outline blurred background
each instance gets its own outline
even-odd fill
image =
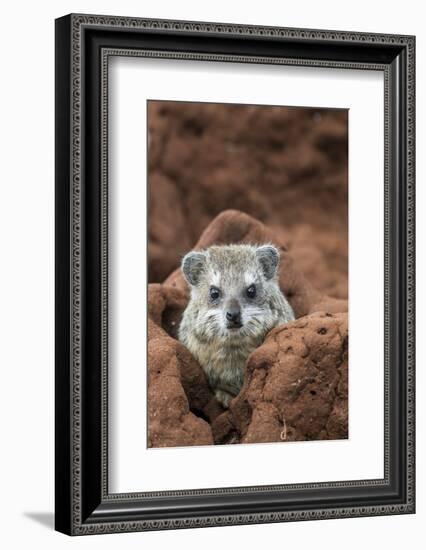
[[[148,231],[149,237],[148,256],[149,282],[161,282],[179,265],[182,255],[192,248],[210,221],[222,211],[230,208],[240,210],[263,222],[276,232],[294,257],[297,266],[317,289],[335,298],[347,298],[348,246],[348,114],[347,110],[157,101],[148,101],[149,154],[148,180],[149,190]]]

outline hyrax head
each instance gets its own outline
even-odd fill
[[[263,334],[273,326],[276,319],[276,302],[281,296],[276,277],[279,260],[279,252],[273,245],[254,246],[250,245],[226,245],[224,246],[213,246],[204,251],[187,253],[182,262],[182,270],[191,288],[191,302],[195,316],[196,330],[207,336],[254,336]]]

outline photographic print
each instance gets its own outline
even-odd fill
[[[287,442],[348,439],[348,109],[149,100],[147,104],[148,146],[148,362],[148,448]]]

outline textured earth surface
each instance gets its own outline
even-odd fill
[[[239,395],[231,401],[230,408],[226,411],[214,400],[201,367],[185,347],[176,340],[177,327],[189,298],[187,286],[178,268],[162,283],[149,284],[148,383],[148,444],[153,447],[264,442],[276,442],[346,438],[348,434],[348,333],[347,300],[327,296],[312,285],[298,269],[297,264],[281,239],[281,235],[250,216],[235,210],[224,211],[210,223],[195,245],[195,249],[232,242],[272,242],[281,249],[279,281],[297,316],[296,321],[270,331],[265,341],[248,359],[244,385]]]
[[[297,270],[302,272],[318,291],[334,298],[347,298],[347,207],[348,193],[347,170],[347,121],[347,110],[154,101],[150,101],[148,108],[149,140],[149,282],[162,283],[178,265],[182,255],[195,246],[201,234],[216,216],[230,208],[244,212],[267,225],[292,255]]]
[[[212,429],[216,443],[249,443],[347,438],[347,402],[348,382],[347,365],[348,339],[346,314],[314,313],[288,325],[273,329],[263,344],[249,358],[244,385],[240,393],[231,403],[230,409],[222,414],[213,422]]]

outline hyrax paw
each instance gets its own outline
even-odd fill
[[[221,403],[224,408],[228,408],[231,400],[234,396],[231,394],[223,390],[219,389],[215,391],[215,396],[217,400]]]

